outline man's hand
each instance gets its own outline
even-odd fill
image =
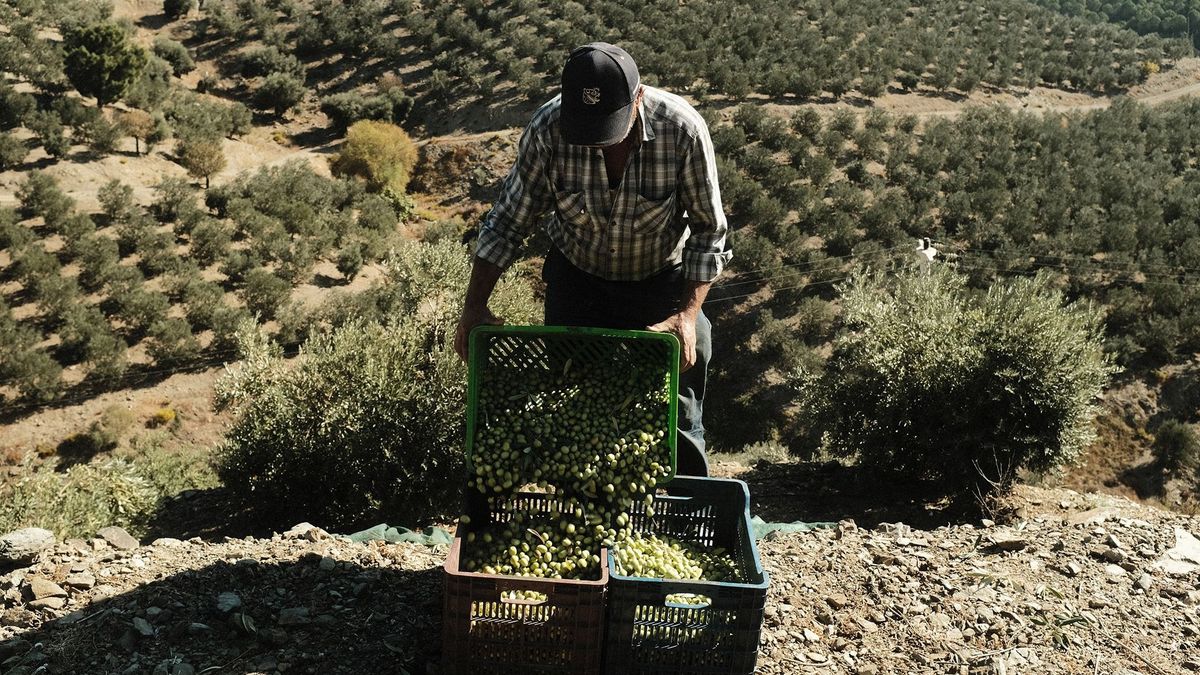
[[[456,352],[462,360],[466,361],[468,357],[468,343],[470,332],[477,326],[482,324],[491,325],[503,325],[503,320],[493,314],[485,304],[479,307],[465,306],[456,331],[454,346]]]
[[[661,322],[648,327],[647,330],[657,332],[672,333],[680,340],[680,372],[684,372],[693,366],[696,361],[696,331],[695,327],[697,318],[696,313],[685,309],[679,313],[671,316]]]

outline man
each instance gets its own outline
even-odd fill
[[[545,324],[652,330],[676,334],[681,346],[678,474],[707,476],[702,408],[711,343],[711,324],[701,309],[710,286],[731,258],[711,139],[704,120],[684,99],[640,83],[637,67],[630,55],[615,45],[597,42],[573,50],[563,69],[561,94],[539,108],[520,139],[517,160],[504,182],[501,197],[483,221],[463,312],[455,340],[456,351],[465,359],[469,332],[477,325],[502,323],[486,306],[502,271],[514,261],[526,237],[546,212],[555,212],[546,229],[553,244],[544,264]]]

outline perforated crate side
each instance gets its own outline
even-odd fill
[[[532,673],[546,675],[591,674],[600,672],[602,655],[608,575],[607,550],[601,550],[600,577],[595,580],[562,580],[536,579],[467,572],[460,568],[465,534],[483,524],[509,521],[515,512],[550,513],[559,500],[553,494],[521,493],[489,503],[486,497],[468,489],[466,511],[472,518],[472,527],[461,527],[444,565],[443,642],[442,672],[469,675]],[[500,599],[505,591],[533,590],[547,595],[546,602],[537,604]]]
[[[655,517],[647,518],[643,509],[637,509],[633,521],[635,531],[663,534],[708,547],[722,547],[732,556],[747,583],[680,581],[627,577],[617,574],[611,566],[606,631],[605,672],[611,675],[633,673],[683,675],[750,674],[754,672],[769,579],[763,569],[749,525],[748,490],[743,482],[734,480],[680,477],[672,485],[672,491],[688,496],[658,496],[655,501]],[[667,597],[678,593],[707,596],[711,604],[701,608],[667,604]]]

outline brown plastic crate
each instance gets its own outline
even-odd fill
[[[460,564],[466,528],[460,528],[444,565],[443,650],[443,672],[452,675],[515,674],[588,675],[601,673],[606,591],[609,578],[607,549],[601,551],[600,578],[596,580],[555,580],[493,575],[463,571]],[[535,511],[547,506],[554,496],[522,494],[477,522],[507,520],[515,509],[522,507]],[[501,599],[506,591],[535,591],[547,595],[545,602]]]

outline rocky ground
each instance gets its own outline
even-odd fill
[[[1200,670],[1200,547],[1190,533],[1200,533],[1200,518],[1180,516],[1117,498],[1021,487],[1018,517],[1012,524],[947,524],[922,530],[899,523],[856,524],[845,519],[834,529],[770,536],[760,544],[771,587],[760,651],[761,673],[1182,673]],[[50,544],[31,563],[0,576],[0,672],[4,675],[120,673],[438,673],[442,563],[446,550],[409,544],[358,544],[300,527],[267,539],[159,540],[144,546],[112,528],[93,539]]]

